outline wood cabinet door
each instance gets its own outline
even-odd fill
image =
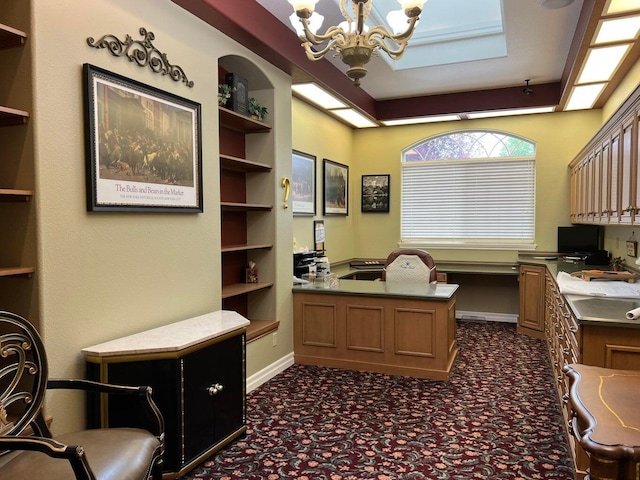
[[[186,461],[191,460],[209,449],[231,434],[245,425],[245,390],[244,386],[245,364],[244,334],[234,336],[184,356],[183,390],[184,400],[184,450]]]
[[[545,267],[541,267],[525,265],[520,265],[520,309],[518,322],[518,326],[527,329],[544,334],[544,323],[545,313],[544,309],[545,289]]]

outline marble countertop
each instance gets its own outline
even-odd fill
[[[358,295],[377,296],[439,300],[446,300],[452,297],[458,288],[458,284],[434,284],[395,282],[337,279],[329,284],[322,282],[313,282],[306,284],[293,286],[293,293],[306,293],[310,292],[323,294],[344,295]]]
[[[83,353],[88,356],[105,357],[121,355],[129,355],[179,351],[249,325],[249,320],[234,311],[220,310],[131,335],[82,349]]]

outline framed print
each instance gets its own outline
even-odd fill
[[[87,181],[87,211],[176,212],[202,212],[201,108],[199,104],[91,65],[84,64],[85,138]]]
[[[323,165],[324,182],[323,187],[323,215],[348,215],[348,190],[349,180],[348,175],[349,171],[349,167],[324,158]]]
[[[292,157],[292,178],[291,197],[293,212],[294,215],[315,215],[316,211],[316,157],[299,151],[293,150]]]
[[[362,175],[361,212],[389,212],[389,203],[390,175],[387,174],[383,175]]]

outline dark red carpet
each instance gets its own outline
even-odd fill
[[[573,480],[573,469],[544,342],[517,334],[513,323],[458,323],[459,355],[450,381],[446,382],[343,370],[295,365],[250,393],[247,398],[248,436],[227,447],[190,473],[188,479],[300,480],[481,479],[540,479]]]

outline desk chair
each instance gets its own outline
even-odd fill
[[[164,449],[164,425],[162,415],[151,398],[151,387],[118,386],[83,380],[48,380],[48,366],[43,344],[36,330],[26,319],[10,312],[0,312],[0,478],[4,479],[89,480],[146,480],[152,475],[154,480],[162,480],[162,457]],[[137,400],[147,407],[146,415],[142,415],[140,420],[153,426],[153,432],[140,428],[116,428],[85,430],[53,437],[43,417],[43,402],[47,390],[55,388],[91,391],[106,395],[128,395],[133,405]]]
[[[408,282],[418,282],[437,283],[439,280],[434,259],[427,251],[419,249],[399,249],[390,253],[386,260],[384,268],[382,273],[381,280],[397,282],[403,281]],[[443,281],[446,283],[446,276]]]

